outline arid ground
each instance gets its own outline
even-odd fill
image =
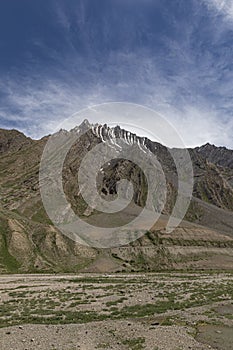
[[[61,349],[68,350],[81,349],[85,350],[100,349],[126,349],[139,350],[143,349],[158,350],[214,349],[227,350],[232,349],[233,339],[233,274],[225,273],[201,273],[124,274],[106,275],[89,274],[71,275],[3,275],[0,279],[1,300],[0,319],[0,350],[26,350],[37,349],[50,350]]]

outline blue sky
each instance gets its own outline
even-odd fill
[[[179,132],[187,146],[194,146],[209,142],[233,148],[233,0],[61,0],[8,0],[0,2],[0,128],[16,128],[33,137],[39,137],[54,131],[59,123],[67,117],[83,108],[104,102],[117,101],[138,103],[154,109],[162,114]],[[143,126],[150,129],[153,124],[153,119],[150,124]]]

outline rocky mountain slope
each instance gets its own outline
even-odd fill
[[[209,150],[209,145],[190,150],[194,171],[194,188],[193,197],[185,222],[170,235],[162,233],[175,201],[177,193],[177,174],[174,162],[166,147],[131,133],[118,127],[110,128],[106,125],[90,125],[85,120],[82,125],[70,131],[72,134],[91,128],[71,148],[65,160],[63,171],[63,188],[74,211],[84,219],[96,224],[103,223],[107,226],[114,221],[112,216],[100,213],[88,207],[80,194],[77,178],[77,173],[82,159],[94,146],[107,140],[112,142],[113,147],[117,147],[117,139],[120,135],[127,143],[134,143],[143,149],[148,149],[156,155],[163,168],[166,177],[168,192],[166,204],[160,222],[140,239],[124,247],[102,250],[79,245],[63,235],[52,225],[44,210],[39,191],[39,168],[41,156],[48,138],[46,137],[40,140],[32,140],[16,130],[0,130],[0,272],[57,271],[125,271],[195,268],[233,268],[233,188],[231,187],[232,155],[233,151],[214,147],[214,152]],[[146,188],[142,170],[129,161],[120,159],[112,161],[103,168],[98,181],[99,189],[103,196],[112,198],[116,193],[116,183],[121,177],[130,180],[134,186],[134,204],[140,207],[144,205]],[[127,210],[120,219],[126,222],[129,216]],[[64,139],[69,132],[61,129]]]
[[[225,147],[217,147],[214,145],[210,145],[208,142],[207,144],[200,147],[195,148],[195,151],[199,154],[205,159],[213,164],[217,165],[219,170],[227,181],[233,188],[233,150],[230,150]]]
[[[206,159],[210,162],[223,167],[233,169],[233,150],[230,150],[225,147],[217,147],[208,143],[200,147],[196,147],[195,150],[197,153],[201,154],[202,157]]]

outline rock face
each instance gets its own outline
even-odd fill
[[[8,130],[0,129],[0,154],[5,154],[9,152],[16,152],[33,144],[33,140],[29,138],[28,138],[22,133],[16,130]]]
[[[228,183],[233,189],[233,150],[230,150],[225,147],[216,147],[215,145],[211,145],[208,143],[202,147],[198,147],[194,150],[199,154],[205,159],[211,163],[217,165],[218,169],[222,175]]]
[[[217,147],[208,143],[200,147],[196,147],[195,150],[198,153],[204,158],[208,160],[210,162],[219,166],[221,166],[227,168],[233,169],[233,150],[230,150],[225,147]]]
[[[133,145],[143,152],[149,152],[156,156],[163,169],[166,179],[168,193],[162,219],[147,235],[126,247],[110,249],[104,251],[79,245],[63,235],[52,225],[44,210],[39,191],[39,167],[42,154],[48,137],[38,140],[32,140],[16,130],[0,130],[0,272],[56,271],[91,271],[154,270],[172,268],[221,268],[231,268],[233,261],[232,247],[233,233],[233,151],[208,145],[189,150],[194,170],[194,186],[193,199],[186,217],[190,223],[183,223],[171,237],[162,233],[175,202],[177,193],[177,171],[169,151],[165,146],[117,127],[111,128],[106,125],[92,125],[85,119],[82,124],[69,131],[61,130],[52,136],[55,138],[62,135],[64,143],[70,134],[81,135],[71,148],[66,157],[63,169],[63,188],[73,210],[84,219],[95,225],[100,223],[108,227],[117,220],[110,215],[105,215],[88,206],[81,195],[77,177],[81,162],[85,155],[97,145],[108,141],[115,150],[120,148],[119,137],[127,145]],[[134,187],[133,202],[140,208],[144,206],[147,193],[147,186],[143,170],[130,161],[123,159],[115,159],[102,166],[97,178],[97,188],[105,199],[112,200],[117,193],[117,182],[121,179],[128,179]],[[121,216],[122,222],[129,220],[127,213]]]

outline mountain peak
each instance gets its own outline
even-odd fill
[[[82,123],[79,125],[70,130],[72,132],[78,132],[76,133],[82,132],[82,133],[86,132],[91,128],[92,124],[89,124],[91,123],[87,120],[89,119],[84,119]]]
[[[208,143],[206,143],[206,144],[200,147],[196,147],[195,150],[203,157],[212,163],[213,163],[219,166],[224,166],[224,167],[233,169],[233,150],[228,149],[224,146],[218,147],[212,144]]]
[[[17,130],[13,129],[12,130],[0,129],[0,154],[2,154],[8,152],[15,152],[17,151],[26,145],[32,144],[33,140],[28,137],[27,137],[21,132]]]
[[[90,127],[91,125],[88,119],[84,119],[82,123],[80,125],[80,127],[86,126],[84,127]]]

